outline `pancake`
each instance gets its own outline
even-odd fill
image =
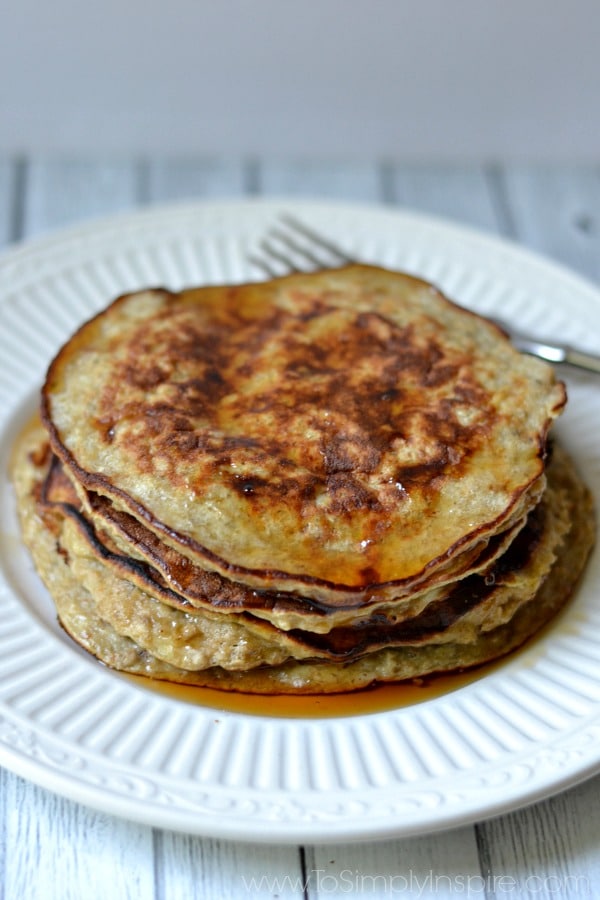
[[[52,362],[43,390],[42,415],[53,449],[85,496],[109,498],[116,510],[133,516],[166,544],[204,568],[256,590],[285,591],[331,604],[369,603],[376,594],[391,600],[445,571],[464,574],[486,540],[526,515],[543,491],[545,441],[549,427],[564,405],[566,393],[549,366],[515,352],[505,335],[492,324],[452,303],[430,284],[400,273],[357,265],[308,275],[293,275],[263,284],[196,288],[173,293],[158,289],[123,296],[79,330]]]
[[[59,619],[68,633],[101,661],[120,670],[176,682],[263,693],[303,693],[341,691],[475,665],[514,649],[555,614],[568,598],[582,570],[595,535],[591,499],[566,453],[555,447],[548,469],[548,488],[523,529],[486,575],[472,576],[458,583],[450,596],[440,604],[432,603],[425,613],[405,623],[360,622],[356,628],[333,629],[328,635],[282,633],[264,623],[252,623],[246,615],[221,616],[182,607],[178,612],[141,589],[108,547],[100,549],[93,528],[66,498],[73,496],[69,486],[56,487],[50,500],[43,486],[53,463],[44,432],[29,431],[17,455],[13,478],[16,486],[24,537],[32,553],[38,570],[55,598]]]
[[[591,496],[568,456],[551,436],[551,425],[566,403],[566,392],[549,365],[518,353],[497,326],[451,302],[431,285],[409,275],[354,264],[341,269],[275,279],[262,284],[143,291],[122,296],[75,332],[51,362],[41,394],[41,421],[19,439],[12,472],[24,538],[66,633],[104,664],[123,671],[176,682],[260,693],[338,692],[473,666],[509,653],[546,624],[569,599],[593,545],[595,524]]]
[[[42,499],[50,507],[60,505],[65,513],[80,524],[80,529],[100,559],[112,556],[113,562],[128,570],[126,576],[167,603],[177,607],[193,607],[225,613],[249,612],[283,630],[306,629],[316,632],[325,632],[355,621],[357,614],[353,605],[341,610],[291,593],[258,592],[202,569],[169,547],[165,547],[154,534],[126,513],[118,513],[104,502],[100,503],[100,514],[94,502],[90,516],[57,458],[53,456],[43,483]],[[453,588],[460,573],[445,572],[446,579],[454,578],[432,587],[430,583],[422,585],[408,597],[401,595],[392,601],[376,603],[377,594],[368,608],[368,616],[389,616],[396,623],[415,616],[431,602],[440,602]],[[510,528],[485,542],[467,570],[460,572],[461,579],[477,573],[487,574],[496,559],[501,556],[528,520],[523,518]],[[46,438],[41,432],[40,443]]]

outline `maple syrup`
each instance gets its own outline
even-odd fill
[[[520,645],[499,658],[467,669],[431,675],[409,681],[378,685],[354,691],[317,695],[261,695],[176,684],[124,673],[116,673],[142,688],[182,702],[214,710],[266,717],[287,718],[330,718],[372,714],[406,708],[441,697],[481,680],[505,666],[517,657],[531,667],[543,651],[545,639],[551,634],[570,633],[574,627],[570,605],[568,601],[560,611]]]
[[[465,670],[436,674],[408,681],[379,685],[354,691],[319,695],[261,695],[176,684],[123,673],[116,673],[142,688],[179,701],[214,710],[266,717],[287,718],[331,718],[380,713],[409,707],[444,696],[478,681],[497,671],[517,657],[532,666],[543,651],[544,641],[550,634],[571,632],[573,625],[569,602],[559,612],[520,645],[501,657]]]
[[[282,694],[262,695],[176,684],[147,678],[142,676],[125,675],[128,680],[143,688],[175,700],[215,710],[267,717],[290,718],[334,718],[377,713],[407,707],[446,695],[478,680],[491,672],[499,663],[490,663],[469,670],[432,676],[408,682],[378,685],[374,687],[350,692],[319,695],[286,695]]]

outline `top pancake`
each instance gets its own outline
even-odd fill
[[[548,365],[518,354],[497,327],[451,302],[430,284],[406,275],[373,267],[356,265],[308,275],[294,275],[259,284],[196,288],[174,293],[158,289],[123,296],[85,325],[67,343],[50,366],[42,398],[42,413],[55,452],[81,487],[107,497],[206,567],[251,585],[317,592],[322,589],[366,595],[384,585],[416,582],[498,531],[540,495],[547,430],[564,405],[566,393]]]

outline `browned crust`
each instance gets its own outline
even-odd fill
[[[367,420],[365,428],[357,434],[343,431],[319,448],[317,463],[300,479],[290,472],[290,465],[281,447],[269,444],[259,449],[247,437],[245,449],[259,461],[271,454],[277,459],[278,478],[265,480],[258,475],[234,475],[231,488],[240,495],[251,519],[259,522],[268,508],[285,494],[287,506],[301,509],[307,498],[322,490],[327,497],[331,511],[341,521],[359,510],[375,536],[386,516],[385,502],[368,489],[368,477],[380,454],[384,429],[394,427],[401,435],[407,414],[406,433],[410,435],[415,414],[424,438],[434,447],[428,460],[399,468],[393,477],[402,490],[436,491],[450,472],[458,480],[474,449],[486,442],[487,430],[485,415],[471,427],[454,415],[453,401],[485,411],[487,402],[482,387],[462,372],[459,353],[449,363],[433,336],[423,340],[372,312],[363,312],[353,319],[350,343],[358,359],[363,351],[364,334],[369,332],[371,346],[379,340],[376,356],[379,374],[375,393],[369,377],[345,387],[341,372],[347,380],[352,360],[344,360],[327,382],[335,413],[354,405]],[[557,391],[553,408],[537,433],[537,467],[509,494],[503,511],[459,536],[407,577],[381,579],[379,566],[369,562],[369,550],[358,582],[349,584],[338,578],[323,578],[307,572],[242,565],[205,546],[198,538],[165,524],[153,511],[101,473],[86,471],[63,442],[53,420],[49,398],[51,386],[65,355],[86,340],[86,329],[100,323],[103,312],[81,329],[51,364],[42,394],[41,413],[54,450],[74,477],[88,492],[110,497],[168,543],[213,570],[256,587],[290,583],[290,590],[321,588],[347,597],[363,598],[380,591],[408,589],[500,528],[543,472],[546,434],[553,416],[565,402],[564,387]],[[191,386],[185,381],[185,404],[154,405],[149,428],[156,430],[155,448],[164,459],[181,457],[199,437],[189,430],[189,412],[198,403],[209,417],[225,391],[237,387],[235,382],[224,385],[223,362],[229,346],[219,348],[214,334],[196,332],[190,345],[179,342],[172,353],[181,357],[194,352],[199,342],[203,355],[202,376]],[[447,381],[452,384],[454,400],[441,398],[437,410],[424,416],[409,410],[390,419],[390,407],[398,390],[398,365],[404,376],[430,393]],[[346,353],[331,342],[320,348],[318,341],[299,349],[288,336],[285,356],[287,367],[321,371],[327,358]],[[265,401],[278,427],[273,432],[285,434],[290,422],[289,408],[296,410],[312,402],[310,383],[293,378],[292,406],[270,397]],[[138,359],[125,359],[118,374],[137,389],[152,388],[164,375],[148,354],[148,365],[140,367]],[[253,296],[254,284],[220,290],[226,307],[225,324],[233,333],[241,315],[231,297]],[[237,449],[226,442],[206,450],[210,466],[224,465],[228,452]],[[305,302],[304,317],[307,322],[322,312],[321,297]],[[141,434],[137,456],[145,466],[148,433]],[[109,444],[115,421],[108,416],[100,423]],[[168,309],[185,295],[161,291]],[[266,325],[277,330],[282,310],[276,310]],[[124,295],[110,306],[114,310],[134,295]],[[104,407],[112,410],[115,398],[112,393],[105,398]],[[437,298],[453,309],[456,305],[437,292]],[[258,341],[258,335],[250,329],[244,339]],[[431,290],[421,279],[406,279]],[[244,379],[250,374],[241,367],[237,377]],[[266,322],[261,319],[259,331],[264,332]],[[370,267],[354,267],[364,274]],[[221,321],[219,336],[227,332]],[[209,303],[213,295],[204,291]]]
[[[570,528],[556,560],[533,600],[518,608],[508,623],[480,633],[476,640],[459,640],[448,644],[438,643],[435,633],[428,636],[434,640],[377,650],[373,644],[359,648],[359,658],[349,657],[315,660],[311,658],[238,672],[213,667],[199,671],[182,670],[160,661],[128,638],[122,636],[99,617],[92,598],[71,575],[68,553],[59,547],[60,519],[44,500],[40,481],[50,461],[38,438],[22,450],[30,456],[28,465],[18,464],[15,476],[27,542],[36,558],[39,553],[45,558],[43,566],[54,594],[63,626],[74,639],[105,663],[122,670],[171,681],[259,693],[325,693],[357,689],[377,681],[395,681],[431,673],[476,665],[510,652],[546,623],[564,605],[575,586],[594,540],[594,523],[591,496],[566,459],[552,479],[568,503],[559,515],[567,515]],[[519,580],[521,567],[527,568],[538,539],[537,526],[532,518],[533,529],[494,570],[494,581],[499,584],[504,577]],[[55,486],[55,502],[66,504],[72,493],[72,487],[66,481]],[[549,507],[548,522],[553,522],[559,514],[559,508]],[[42,520],[27,511],[36,505],[42,512]]]
[[[482,573],[471,575],[451,585],[447,594],[430,603],[416,615],[397,619],[395,614],[374,613],[368,617],[361,616],[351,625],[334,627],[322,634],[296,628],[282,633],[278,628],[252,615],[254,603],[253,592],[242,592],[242,598],[249,602],[240,605],[233,619],[251,626],[269,639],[283,638],[285,642],[313,651],[314,657],[342,661],[351,661],[380,648],[419,644],[434,641],[461,619],[483,605],[495,602],[494,597],[502,592],[505,584],[514,584],[530,565],[548,525],[548,515],[559,516],[559,509],[551,510],[543,500],[530,514],[525,525],[511,542],[507,550]],[[50,464],[39,494],[38,507],[44,518],[46,511],[71,518],[93,554],[120,578],[138,585],[149,596],[194,615],[200,612],[174,589],[172,581],[163,579],[152,567],[119,551],[106,534],[99,534],[83,513],[74,490],[55,456]],[[561,532],[559,527],[555,541],[561,541]],[[493,548],[488,548],[489,555],[493,560]],[[206,600],[210,608],[211,598],[208,593]],[[295,597],[286,600],[293,605]],[[62,551],[69,555],[68,547]]]
[[[330,604],[292,593],[251,590],[243,584],[230,581],[219,574],[203,569],[160,542],[156,535],[128,514],[113,509],[109,501],[100,497],[91,500],[91,506],[95,511],[97,502],[101,512],[96,524],[87,518],[74,486],[66,475],[59,459],[53,455],[41,493],[41,500],[48,508],[59,507],[63,513],[77,520],[100,557],[112,556],[136,578],[142,587],[144,582],[160,592],[163,600],[180,608],[207,608],[223,612],[247,612],[256,613],[260,611],[293,612],[297,620],[304,614],[325,617],[342,609],[359,612],[356,604]],[[524,525],[520,522],[515,526],[494,536],[477,549],[477,553],[465,560],[470,569],[486,574],[506,545]],[[123,537],[123,546],[115,546],[113,538],[117,535]],[[141,555],[133,559],[130,553],[134,550]],[[380,612],[371,615],[381,618],[386,613]],[[396,620],[402,618],[395,607]],[[454,573],[457,578],[461,576],[461,571]],[[109,529],[98,528],[98,524]]]

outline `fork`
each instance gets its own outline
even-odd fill
[[[248,260],[271,279],[287,272],[304,272],[358,263],[357,259],[349,255],[337,244],[288,212],[280,215],[277,225],[270,229],[258,245],[259,253],[249,255]],[[600,374],[600,357],[567,345],[546,341],[520,331],[502,319],[492,318],[493,322],[504,331],[518,350],[552,363],[569,365],[593,373]]]

